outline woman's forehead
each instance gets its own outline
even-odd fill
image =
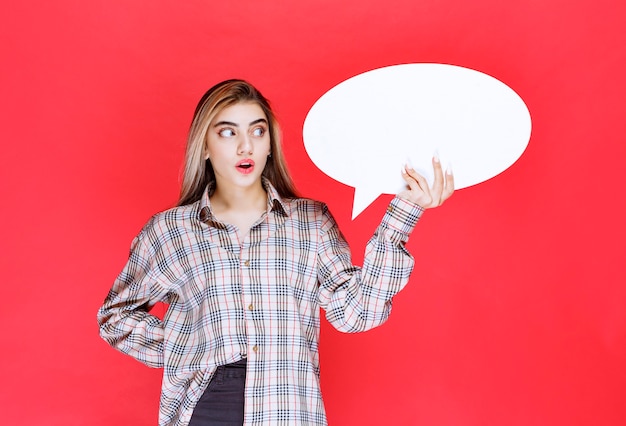
[[[260,119],[267,119],[264,111],[258,103],[254,102],[239,102],[222,109],[214,118],[213,122],[217,123],[223,121],[239,124],[247,124]]]

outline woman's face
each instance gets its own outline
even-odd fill
[[[261,107],[253,102],[236,103],[224,109],[216,115],[209,127],[208,131],[205,158],[209,159],[215,173],[217,186],[226,187],[230,186],[247,187],[259,183],[269,154],[271,149],[270,142],[269,123]]]

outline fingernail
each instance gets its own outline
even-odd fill
[[[446,173],[447,175],[451,175],[453,174],[452,170],[452,166],[451,163],[448,163],[446,169]]]
[[[436,163],[440,162],[440,160],[438,150],[435,150],[434,155],[433,153],[433,158]]]

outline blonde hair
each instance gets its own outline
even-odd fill
[[[205,151],[208,128],[215,117],[225,108],[241,102],[253,102],[259,105],[265,113],[268,123],[270,138],[271,155],[268,159],[264,169],[262,175],[268,179],[283,198],[297,198],[296,190],[287,168],[281,146],[279,125],[267,99],[251,84],[243,80],[232,79],[216,84],[204,94],[196,107],[188,135],[180,196],[177,204],[180,206],[190,204],[200,199],[207,185],[215,179],[215,174],[209,160],[205,160]]]

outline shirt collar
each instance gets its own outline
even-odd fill
[[[268,198],[267,205],[267,212],[275,212],[285,217],[289,215],[288,205],[282,198],[274,187],[267,178],[262,177],[262,184],[267,193]],[[211,181],[207,186],[199,202],[199,217],[200,221],[205,222],[209,221],[213,217],[210,201],[210,195],[213,191],[215,185],[215,181]]]

